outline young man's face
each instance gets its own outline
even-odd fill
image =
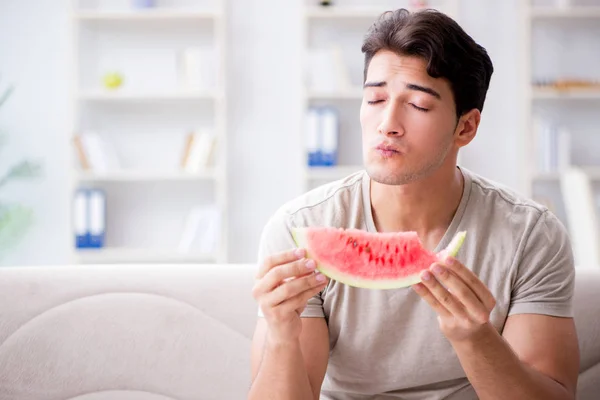
[[[457,151],[454,145],[454,134],[457,122],[454,100],[449,84],[446,80],[431,78],[426,71],[426,62],[418,57],[401,56],[389,51],[380,51],[373,57],[368,69],[360,115],[362,129],[364,166],[373,180],[385,184],[398,185],[414,181],[429,175],[443,165],[448,155]]]

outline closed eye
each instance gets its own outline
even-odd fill
[[[410,103],[412,107],[419,111],[423,112],[427,112],[430,110],[428,109],[417,106],[414,104]]]
[[[366,103],[371,104],[376,104],[384,101],[382,100],[376,100],[372,101],[369,101]]]

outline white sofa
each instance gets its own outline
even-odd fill
[[[256,305],[251,296],[255,267],[251,265],[126,265],[0,268],[0,400],[224,400],[245,398],[250,382],[250,344],[256,317]],[[600,399],[600,272],[578,273],[576,298],[577,322],[582,352],[579,399]]]

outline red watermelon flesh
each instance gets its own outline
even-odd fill
[[[355,229],[347,229],[323,227],[295,228],[293,235],[298,246],[307,250],[307,257],[313,259],[317,262],[317,269],[325,275],[331,278],[352,286],[371,288],[388,289],[405,287],[420,282],[420,273],[442,258],[444,254],[456,255],[464,240],[465,232],[459,232],[446,249],[438,254],[431,252],[424,248],[416,232],[373,233]]]

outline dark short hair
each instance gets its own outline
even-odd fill
[[[458,117],[475,108],[482,111],[493,70],[492,62],[485,49],[479,45],[450,17],[439,11],[428,9],[410,13],[406,8],[383,13],[372,25],[365,36],[361,50],[365,54],[364,67],[364,80],[366,81],[368,67],[374,55],[381,50],[388,50],[400,55],[420,57],[426,61],[428,74],[435,78],[443,77],[449,81],[453,93]]]

